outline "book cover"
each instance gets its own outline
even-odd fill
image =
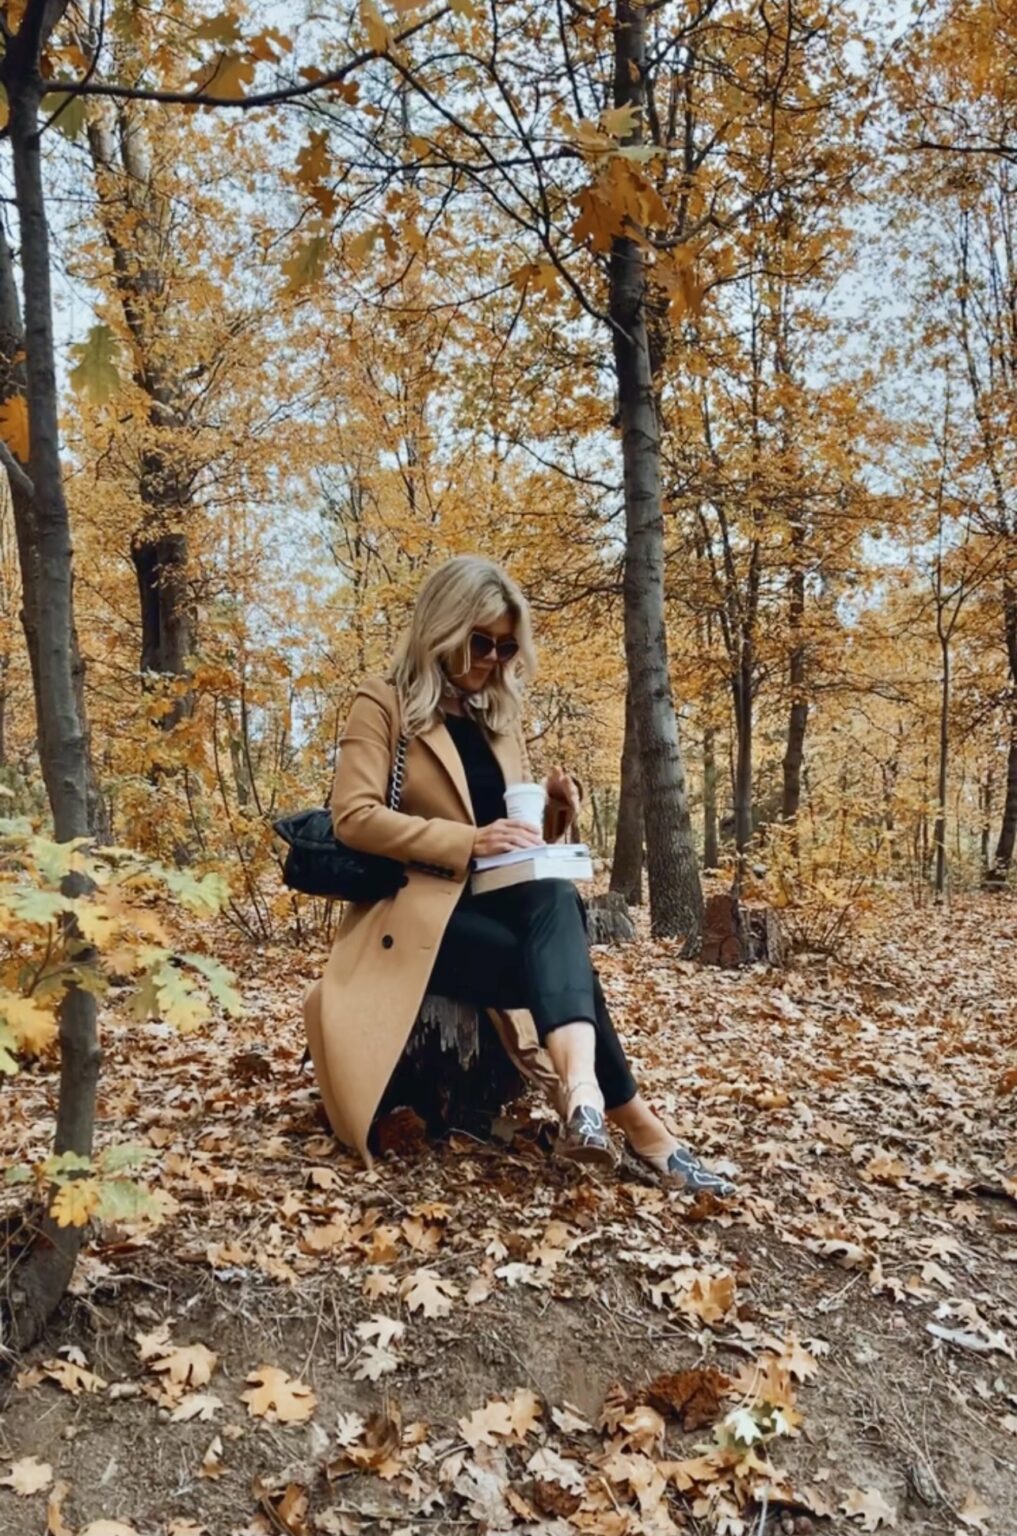
[[[545,878],[564,878],[579,882],[593,880],[594,873],[588,847],[583,844],[549,845],[476,859],[470,887],[475,895],[531,880]]]

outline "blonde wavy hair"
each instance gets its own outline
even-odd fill
[[[511,662],[495,667],[488,687],[464,701],[465,712],[497,734],[508,730],[520,716],[522,687],[535,675],[536,663],[529,606],[520,588],[500,565],[479,556],[463,555],[452,558],[430,574],[419,591],[410,622],[397,644],[389,677],[399,695],[403,730],[410,738],[428,729],[437,718],[447,674],[464,675],[471,666],[469,641],[472,629],[484,629],[508,613],[512,619],[519,650]]]

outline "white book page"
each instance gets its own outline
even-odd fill
[[[479,857],[474,860],[473,867],[478,871],[509,866],[537,858],[541,860],[558,859],[565,860],[590,857],[587,845],[581,844],[542,844],[501,854]]]

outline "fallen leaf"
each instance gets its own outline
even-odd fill
[[[492,1399],[484,1408],[475,1410],[471,1415],[458,1419],[458,1428],[464,1440],[474,1451],[482,1444],[494,1447],[498,1438],[510,1438],[513,1433],[512,1415],[508,1403]]]
[[[381,1315],[375,1315],[369,1320],[356,1325],[356,1332],[362,1339],[375,1341],[379,1347],[384,1349],[395,1340],[401,1339],[405,1332],[405,1324],[398,1320]]]
[[[223,1443],[221,1437],[216,1436],[212,1441],[206,1451],[200,1467],[199,1474],[203,1479],[216,1480],[224,1474],[225,1468],[223,1461]]]
[[[896,1517],[894,1511],[878,1489],[870,1488],[865,1491],[854,1489],[840,1505],[840,1509],[848,1515],[862,1517],[864,1531],[875,1532],[881,1525],[896,1526]]]
[[[646,1388],[646,1396],[650,1405],[662,1413],[673,1415],[686,1431],[693,1431],[713,1423],[720,1414],[720,1399],[729,1384],[729,1378],[714,1367],[708,1366],[659,1375]]]
[[[62,1506],[70,1490],[70,1485],[66,1481],[60,1480],[55,1483],[49,1497],[47,1505],[47,1517],[46,1536],[74,1536],[74,1534],[64,1521],[62,1514]]]
[[[42,1368],[47,1376],[72,1395],[93,1394],[103,1391],[109,1385],[105,1380],[74,1359],[45,1361]]]
[[[586,1485],[581,1468],[574,1462],[567,1460],[557,1452],[548,1447],[540,1447],[530,1458],[526,1464],[527,1470],[535,1477],[543,1481],[555,1483],[574,1493],[584,1493]]]
[[[53,1479],[53,1466],[40,1461],[35,1455],[16,1460],[9,1475],[0,1479],[0,1486],[11,1487],[16,1494],[26,1497],[49,1488]]]
[[[251,1390],[241,1394],[241,1400],[247,1403],[249,1415],[267,1418],[271,1422],[293,1423],[306,1421],[313,1415],[317,1400],[312,1390],[280,1369],[269,1365],[262,1365],[245,1379],[251,1384]]]
[[[528,1434],[536,1432],[542,1412],[541,1400],[530,1389],[518,1388],[509,1403],[510,1419],[513,1433],[518,1440],[522,1441]]]
[[[551,1418],[558,1429],[564,1434],[575,1434],[588,1432],[592,1431],[592,1425],[570,1405],[566,1403],[562,1408],[555,1407],[551,1408]]]
[[[218,1396],[208,1393],[192,1393],[182,1398],[171,1414],[171,1422],[189,1422],[195,1420],[210,1421],[218,1410],[222,1409],[224,1405]]]
[[[400,1288],[400,1294],[410,1312],[421,1310],[425,1318],[433,1319],[448,1315],[452,1309],[452,1300],[460,1293],[454,1283],[445,1280],[432,1269],[423,1268],[406,1277]]]
[[[140,1536],[135,1528],[118,1521],[101,1519],[89,1524],[84,1530],[80,1532],[80,1536]]]
[[[937,1338],[975,1352],[988,1353],[996,1351],[1013,1356],[1013,1351],[1004,1334],[1000,1332],[981,1334],[966,1329],[951,1329],[932,1322],[926,1324],[927,1330]]]
[[[366,1426],[366,1422],[362,1416],[355,1412],[341,1412],[337,1415],[336,1436],[339,1446],[345,1446],[356,1443],[363,1436]]]
[[[174,1385],[200,1387],[208,1384],[218,1364],[218,1355],[200,1343],[192,1346],[170,1346],[161,1357],[152,1359],[151,1369],[158,1373],[165,1373]]]
[[[391,1351],[381,1346],[368,1345],[358,1359],[354,1375],[355,1379],[376,1381],[383,1375],[395,1371],[400,1363],[398,1357]]]

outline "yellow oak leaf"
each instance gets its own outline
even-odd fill
[[[360,18],[367,34],[369,45],[372,49],[380,53],[386,53],[391,42],[391,33],[373,0],[361,0],[360,9]]]
[[[301,243],[293,253],[282,264],[282,270],[287,280],[283,289],[284,295],[293,295],[303,288],[320,281],[328,248],[327,237],[320,234],[312,236]]]
[[[80,1227],[86,1225],[98,1207],[101,1197],[99,1181],[93,1178],[77,1178],[67,1182],[58,1190],[49,1212],[60,1227]]]
[[[600,117],[600,127],[607,133],[616,138],[624,138],[634,132],[641,109],[637,103],[629,103],[621,107],[605,110]]]
[[[23,463],[27,463],[30,456],[30,439],[27,401],[23,395],[12,395],[0,404],[0,437],[8,446],[15,457]]]
[[[21,1496],[29,1496],[49,1488],[53,1478],[53,1467],[34,1456],[29,1456],[14,1462],[9,1476],[0,1479],[0,1485],[12,1488],[15,1493]]]
[[[307,142],[297,154],[297,181],[303,187],[307,188],[325,179],[331,172],[332,164],[325,131],[311,131]]]
[[[209,74],[207,65],[190,77],[198,84],[200,92],[223,99],[242,100],[254,78],[255,64],[250,55],[224,52],[218,55],[213,73]]]
[[[6,1022],[12,1031],[20,1048],[34,1055],[41,1052],[56,1038],[57,1028],[55,1018],[49,1009],[41,1006],[34,999],[10,992],[0,992],[0,1019]]]
[[[246,1378],[252,1389],[240,1395],[247,1404],[250,1416],[264,1417],[270,1422],[294,1423],[308,1421],[313,1415],[317,1401],[314,1392],[303,1383],[274,1366],[262,1365]]]

